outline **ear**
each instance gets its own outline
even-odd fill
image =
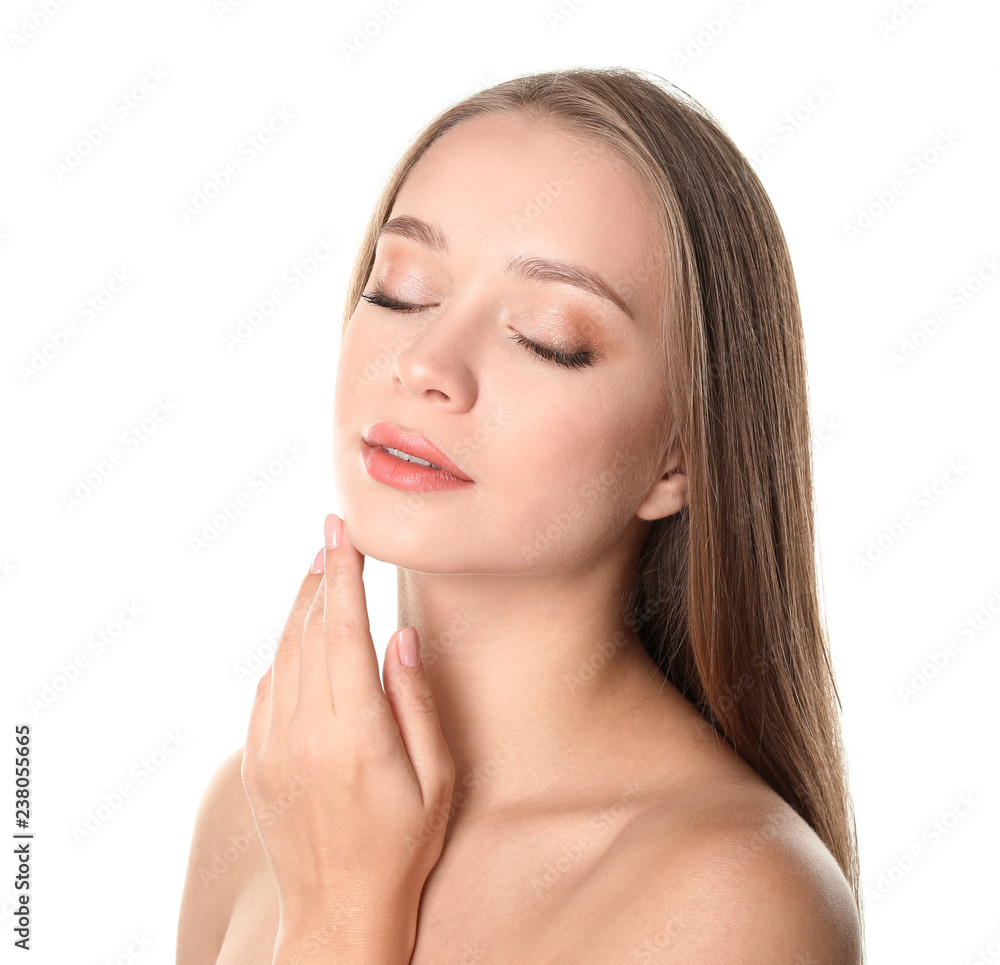
[[[683,457],[679,450],[673,453],[666,459],[661,476],[650,489],[642,502],[636,509],[636,515],[643,519],[654,520],[678,513],[688,502],[688,478],[685,471]]]

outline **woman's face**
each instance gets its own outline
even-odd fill
[[[388,222],[397,228],[381,233],[372,270],[363,290],[418,309],[405,312],[360,299],[342,340],[335,401],[335,481],[350,539],[362,553],[413,570],[437,573],[566,573],[593,566],[615,543],[645,531],[646,521],[681,507],[658,483],[668,463],[663,448],[667,423],[659,300],[665,272],[651,199],[639,178],[609,149],[549,120],[491,114],[464,121],[438,139],[418,161],[398,194]],[[375,423],[387,423],[433,442],[473,482],[440,491],[412,491],[395,487],[368,472],[364,436]],[[539,356],[525,341],[577,358],[572,366]],[[580,273],[543,265],[545,260],[575,267]],[[566,280],[587,274],[591,280],[572,285]]]

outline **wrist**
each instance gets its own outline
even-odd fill
[[[408,965],[415,941],[415,922],[411,928],[400,922],[394,923],[395,927],[362,934],[349,934],[332,924],[330,919],[318,914],[307,921],[280,922],[271,965]]]

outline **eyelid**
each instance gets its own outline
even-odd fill
[[[397,259],[387,254],[382,260],[376,251],[376,258],[370,270],[369,280],[377,291],[382,290],[382,286],[388,282],[390,274],[392,275],[391,287],[399,288],[401,282],[418,297],[434,297],[441,281],[438,271],[410,258]]]
[[[376,283],[373,291],[368,293],[362,292],[360,296],[370,304],[396,311],[409,313],[421,311],[428,308],[436,307],[436,303],[428,305],[420,305],[403,301],[387,293]]]
[[[543,360],[550,361],[563,367],[576,369],[590,366],[601,356],[593,350],[585,349],[570,353],[563,352],[540,344],[515,331],[509,338],[518,342]],[[404,313],[412,313],[435,307],[437,303],[428,305],[421,305],[405,302],[385,292],[379,283],[375,283],[373,292],[362,292],[360,296],[370,304],[393,311]]]
[[[562,352],[539,344],[516,332],[508,337],[522,344],[541,358],[553,361],[567,368],[581,368],[592,364],[597,354],[590,350],[582,350],[571,353]]]

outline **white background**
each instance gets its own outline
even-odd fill
[[[986,2],[707,3],[569,2],[492,4],[402,0],[361,51],[344,47],[383,4],[243,1],[227,12],[211,1],[69,3],[48,19],[38,2],[3,3],[0,51],[3,516],[0,528],[3,730],[11,762],[15,722],[33,725],[34,961],[173,963],[178,907],[196,806],[212,771],[243,742],[253,691],[337,498],[332,481],[332,405],[342,308],[351,260],[380,186],[407,142],[433,114],[476,89],[521,73],[573,65],[642,67],[671,80],[702,101],[755,163],[789,238],[802,300],[816,442],[816,494],[823,595],[841,696],[861,846],[870,962],[963,963],[993,943],[983,961],[1000,961],[996,683],[1000,573],[996,560],[998,295],[996,162],[997,10]],[[228,352],[223,335],[325,237],[337,248],[240,347]],[[181,209],[278,109],[295,116],[202,213],[185,221]],[[364,576],[379,661],[395,624],[395,569],[369,558]],[[189,542],[241,490],[253,500],[204,551]],[[86,642],[129,603],[142,612],[99,656]],[[76,307],[106,286],[116,270],[132,280],[92,321],[81,319]],[[116,449],[124,458],[75,508],[64,497]],[[14,865],[6,859],[0,879],[0,940],[10,948]],[[76,833],[124,781],[134,793],[86,838]],[[69,154],[105,116],[114,128],[73,168]],[[302,449],[259,491],[249,484],[289,443]],[[121,99],[152,70],[166,75],[123,117]],[[122,434],[159,412],[155,430],[134,449]],[[75,320],[79,333],[53,356],[50,339]],[[51,358],[29,379],[22,372],[48,344]],[[92,662],[70,682],[64,668],[88,652]],[[139,958],[126,956],[133,934],[152,942]],[[881,537],[882,557],[866,568],[857,562]],[[138,763],[166,744],[152,775]],[[936,332],[921,329],[941,309]],[[894,180],[902,189],[879,207]]]

